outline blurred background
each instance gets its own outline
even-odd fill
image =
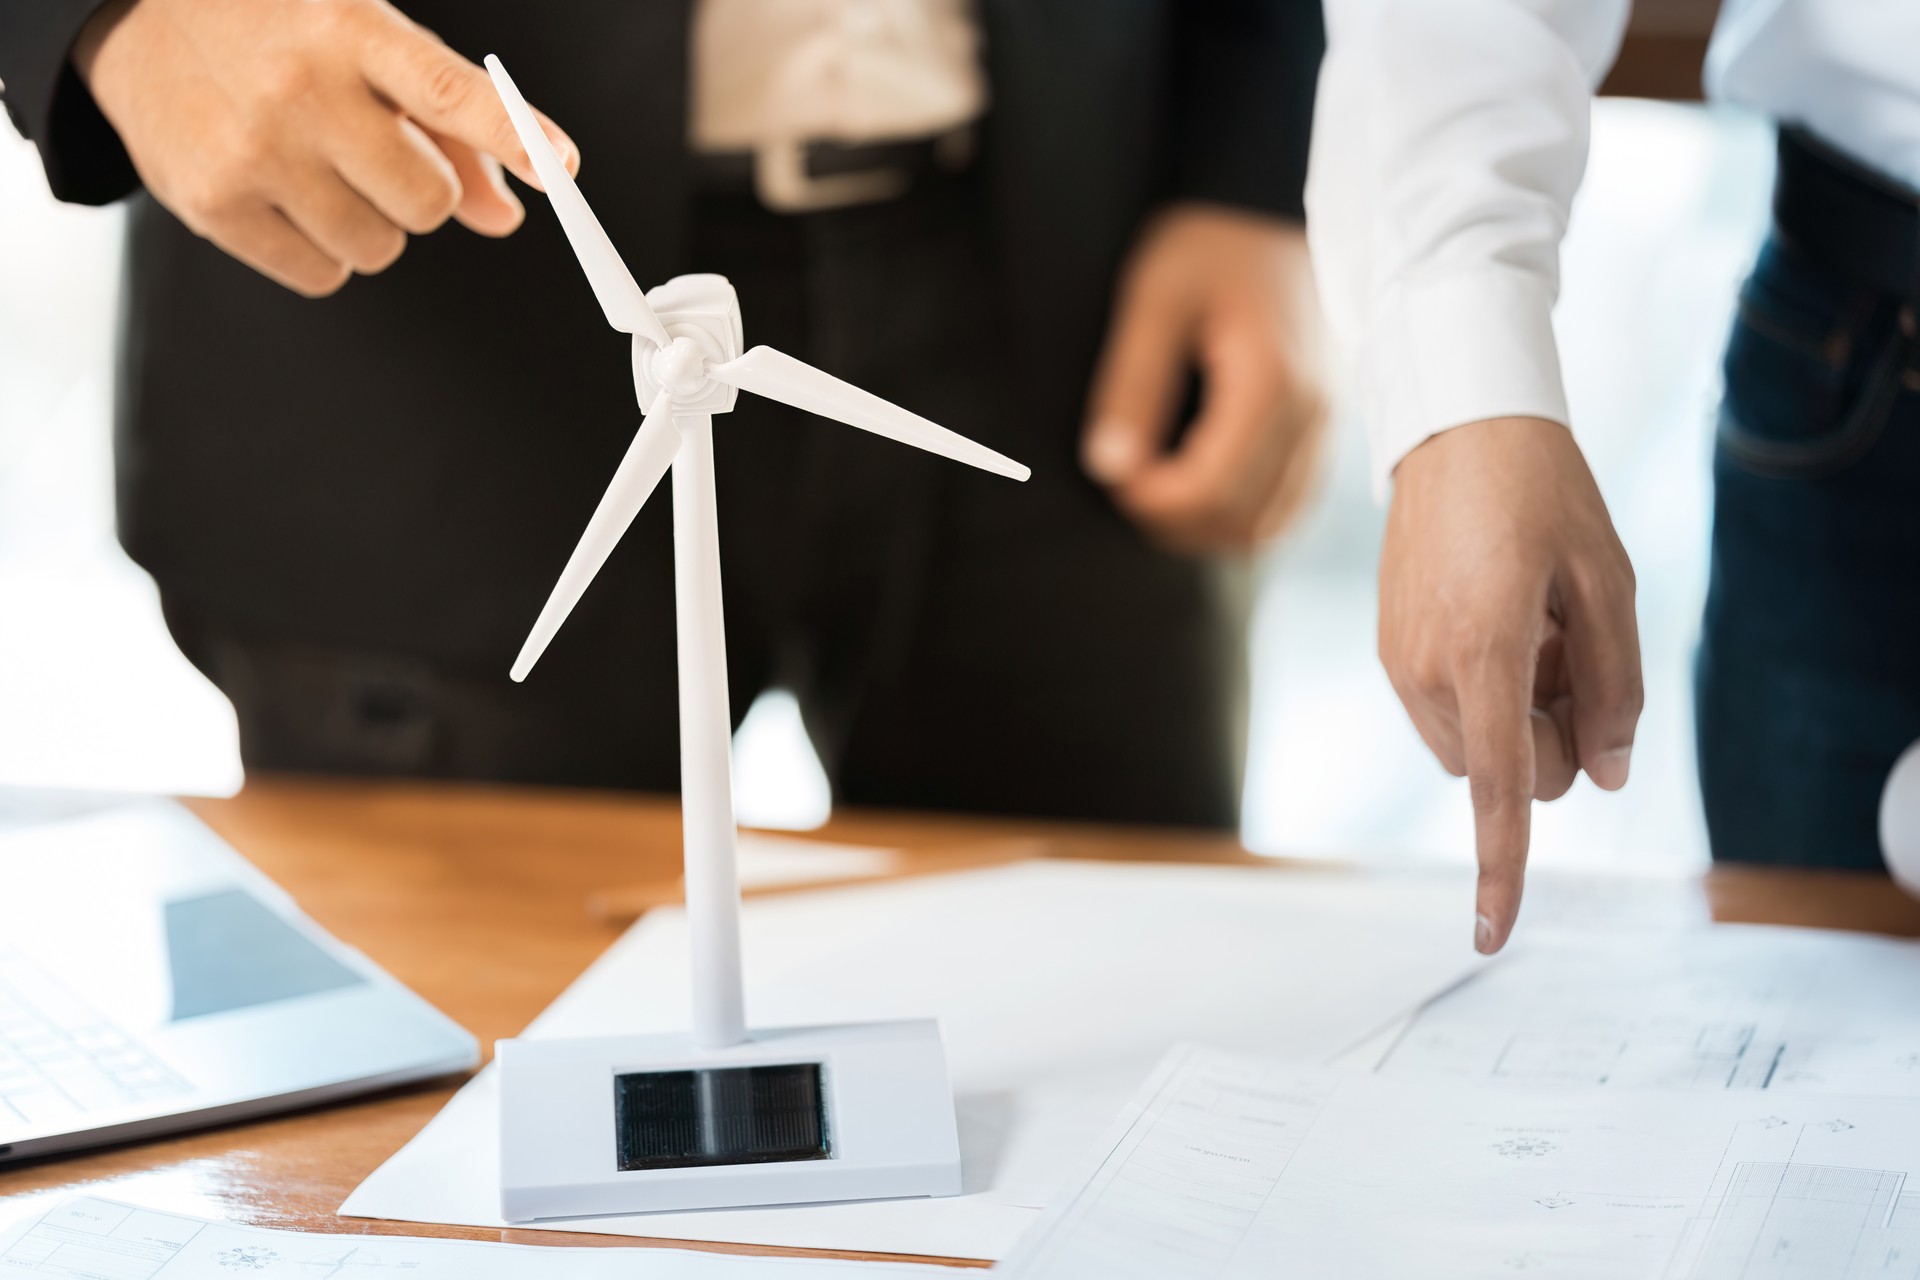
[[[1718,391],[1717,361],[1738,283],[1764,232],[1773,134],[1761,121],[1720,109],[1613,97],[1597,104],[1591,165],[1567,241],[1559,325],[1576,425],[1638,572],[1647,701],[1627,791],[1608,796],[1585,784],[1535,817],[1539,865],[1682,875],[1707,861],[1692,762],[1689,668],[1705,581],[1710,425]],[[114,543],[110,481],[111,365],[119,270],[119,212],[61,207],[49,198],[31,147],[0,129],[0,785],[225,795],[241,785],[234,716],[222,697],[177,652],[163,627],[153,586]],[[1301,524],[1260,564],[1242,836],[1253,850],[1294,855],[1470,861],[1472,832],[1464,786],[1433,763],[1400,709],[1374,657],[1374,578],[1382,516],[1368,493],[1359,425],[1344,421],[1318,499]],[[792,700],[774,693],[757,702],[736,740],[741,818],[756,825],[805,828],[825,819],[829,798]]]

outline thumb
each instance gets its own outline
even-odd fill
[[[1127,482],[1149,462],[1169,434],[1176,401],[1188,368],[1187,343],[1171,307],[1135,293],[1122,297],[1106,341],[1089,400],[1089,417],[1082,441],[1082,464],[1091,477],[1109,486]]]

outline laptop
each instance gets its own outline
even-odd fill
[[[479,1061],[475,1038],[301,913],[290,897],[184,809],[168,803],[142,803],[108,812],[0,834],[0,1164],[253,1117],[470,1069]]]

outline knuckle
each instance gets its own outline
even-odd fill
[[[316,88],[317,75],[312,61],[303,54],[275,54],[264,56],[255,64],[254,81],[259,95],[271,104],[282,105],[299,101],[310,95]]]
[[[226,219],[236,206],[239,190],[224,166],[211,165],[184,180],[172,193],[170,203],[174,212],[196,232],[205,235],[208,228]]]
[[[467,67],[454,59],[439,54],[425,69],[422,84],[422,93],[425,101],[432,110],[443,115],[452,115],[461,112],[473,99],[473,83]]]
[[[1644,688],[1641,672],[1635,666],[1597,672],[1580,694],[1577,703],[1579,718],[1589,724],[1636,720],[1644,707]]]
[[[269,129],[257,124],[247,124],[230,131],[220,157],[213,166],[217,181],[230,189],[241,186],[273,158],[275,151],[274,137]]]
[[[341,290],[351,276],[351,271],[342,265],[331,270],[315,272],[311,278],[300,282],[296,287],[297,291],[307,297],[317,299],[331,296]]]
[[[1631,608],[1637,591],[1637,579],[1630,560],[1623,548],[1616,546],[1608,553],[1596,560],[1585,561],[1575,566],[1572,571],[1576,588],[1606,611]]]
[[[1451,629],[1448,648],[1456,668],[1470,670],[1495,670],[1525,663],[1527,659],[1525,648],[1510,629],[1481,617],[1476,611],[1462,616]]]
[[[281,263],[279,274],[289,289],[307,298],[323,298],[338,292],[352,276],[352,270],[347,265],[329,260],[304,260],[294,263]]]
[[[1494,775],[1486,773],[1475,773],[1469,775],[1469,791],[1473,812],[1483,815],[1501,812],[1506,808],[1510,797],[1509,789],[1503,781]]]
[[[1405,678],[1416,694],[1427,701],[1439,701],[1447,698],[1451,688],[1451,674],[1447,664],[1434,655],[1424,654],[1409,663]]]
[[[368,242],[363,248],[361,258],[356,267],[363,274],[376,274],[390,268],[404,253],[407,242],[405,234],[398,229],[390,225],[368,237]]]
[[[1444,660],[1427,646],[1406,643],[1404,638],[1382,634],[1379,644],[1381,660],[1394,684],[1418,695],[1431,695],[1445,683],[1446,670]]]
[[[384,271],[399,261],[399,256],[407,250],[407,236],[396,227],[369,266],[369,273],[376,271]]]
[[[1448,632],[1445,648],[1451,662],[1464,668],[1479,665],[1492,650],[1494,642],[1491,630],[1474,618],[1464,618],[1456,620]]]
[[[353,0],[309,0],[302,8],[311,32],[324,38],[344,35],[350,30],[353,19],[351,11],[354,7]]]
[[[1623,547],[1617,549],[1615,558],[1617,563],[1617,578],[1626,596],[1630,601],[1637,593],[1637,575],[1630,558]]]
[[[415,234],[425,234],[438,228],[452,215],[462,194],[457,181],[449,174],[428,170],[411,179],[400,197],[397,212],[405,229]]]
[[[227,220],[218,214],[197,212],[182,205],[176,205],[172,210],[184,226],[197,237],[230,252]]]
[[[1631,676],[1618,697],[1614,710],[1619,717],[1636,720],[1644,709],[1644,686],[1640,674],[1636,671]]]
[[[1634,558],[1626,554],[1626,545],[1620,542],[1619,535],[1615,535],[1612,546],[1607,549],[1607,561],[1613,570],[1613,575],[1631,596],[1639,580],[1634,573]]]
[[[371,0],[327,0],[320,6],[325,20],[334,30],[346,35],[357,36],[367,32],[379,15],[379,7]]]

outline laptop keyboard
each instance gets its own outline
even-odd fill
[[[90,1114],[190,1093],[192,1086],[160,1062],[144,1046],[93,1010],[57,979],[16,950],[0,947],[0,1141],[20,1122],[33,1127],[83,1119]]]

